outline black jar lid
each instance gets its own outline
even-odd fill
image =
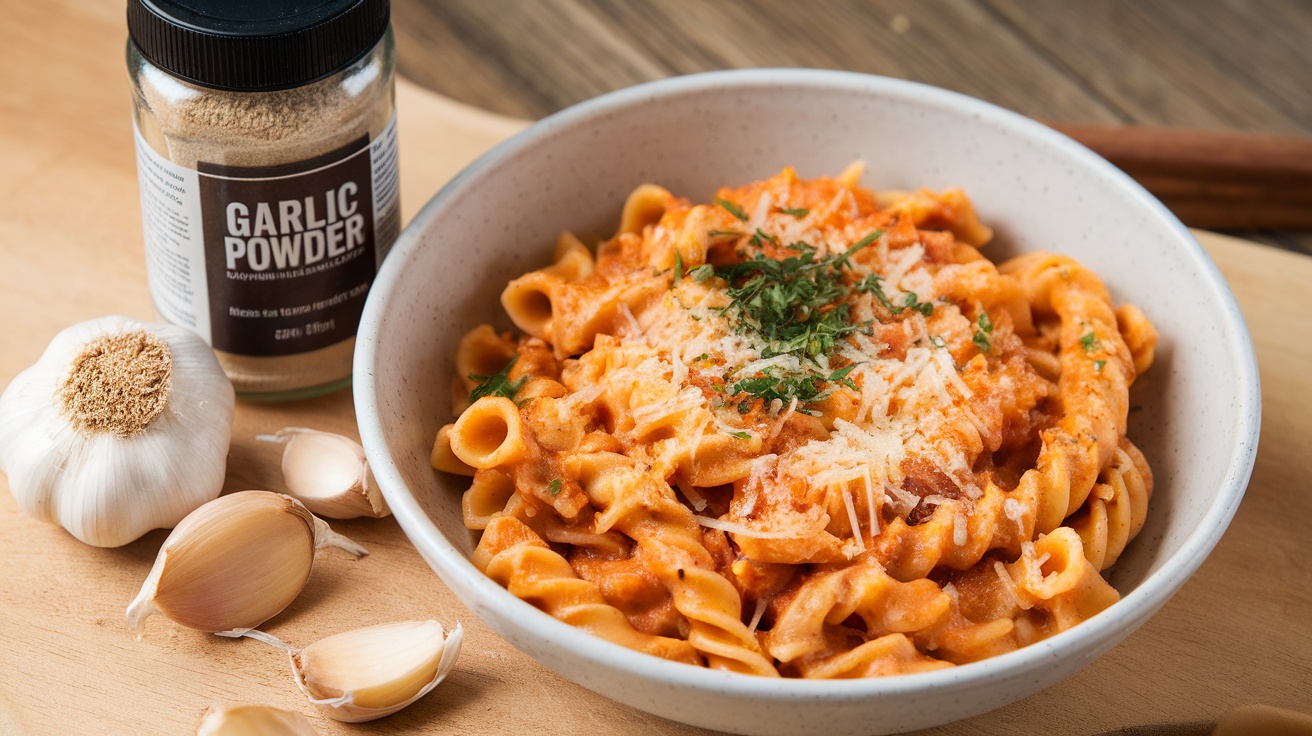
[[[389,0],[127,0],[127,18],[130,37],[146,60],[179,77],[206,87],[242,91],[269,91],[297,87],[333,74],[357,61],[379,41],[389,25]]]

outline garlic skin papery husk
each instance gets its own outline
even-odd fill
[[[320,707],[324,714],[338,721],[363,722],[390,715],[417,701],[443,681],[458,659],[464,631],[458,622],[449,635],[436,620],[389,623],[362,628],[327,637],[298,650],[261,631],[250,631],[243,635],[288,650],[296,683],[312,703]]]
[[[158,612],[186,627],[207,632],[246,632],[278,614],[300,593],[309,578],[317,548],[335,546],[361,557],[368,550],[330,529],[326,523],[312,515],[299,501],[283,494],[254,490],[232,493],[206,503],[183,519],[166,539],[143,586],[127,610],[127,623],[138,640],[143,636],[145,619]]]
[[[170,528],[200,505],[218,496],[223,486],[234,408],[234,391],[211,350],[200,337],[185,328],[113,316],[76,324],[57,334],[38,361],[15,378],[0,397],[0,467],[7,475],[11,492],[25,512],[44,521],[56,523],[87,544],[103,547],[123,546],[156,528]]]
[[[336,519],[350,519],[364,516],[382,519],[391,513],[370,471],[363,447],[357,442],[345,436],[306,428],[288,427],[272,435],[259,435],[260,440],[285,443],[281,466],[287,493],[301,501],[316,515]]]
[[[301,714],[263,705],[227,705],[206,709],[195,736],[319,736],[307,718]]]

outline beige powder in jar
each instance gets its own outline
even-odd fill
[[[181,169],[205,171],[205,167],[232,167],[265,171],[285,165],[304,165],[364,141],[372,142],[391,136],[390,206],[372,213],[374,259],[366,279],[370,280],[400,228],[399,199],[395,193],[394,103],[392,34],[390,28],[370,51],[342,71],[302,86],[274,91],[232,91],[193,84],[154,65],[130,41],[127,56],[133,83],[138,144]],[[340,340],[290,354],[258,354],[260,350],[225,350],[221,340],[210,340],[220,362],[240,395],[249,398],[288,399],[328,392],[348,384],[355,341],[353,322]],[[152,293],[162,317],[206,333],[183,319],[171,319],[159,296],[161,288],[152,283]],[[220,259],[224,253],[217,242],[205,243],[205,259]],[[301,299],[300,309],[330,300],[331,293]],[[287,289],[286,282],[271,281],[251,288]],[[234,319],[233,331],[259,321]],[[379,161],[372,162],[374,187],[378,187]],[[364,302],[358,286],[351,293],[352,303]],[[359,209],[375,206],[378,194],[373,202],[359,202]],[[214,267],[210,265],[209,287],[214,285]],[[210,314],[216,326],[225,314]],[[146,185],[143,180],[143,218],[145,214]],[[221,213],[205,215],[219,220]],[[148,233],[148,260],[152,257]],[[186,269],[205,268],[192,263]],[[239,334],[228,342],[241,342]],[[358,321],[358,305],[352,317]],[[306,223],[315,215],[309,210]]]

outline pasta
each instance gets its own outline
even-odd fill
[[[978,252],[992,237],[963,191],[874,192],[861,187],[859,163],[834,177],[803,180],[791,169],[695,205],[649,183],[634,190],[622,209],[618,233],[592,251],[570,233],[560,236],[551,265],[510,281],[501,300],[520,337],[478,325],[458,343],[452,389],[456,420],[440,429],[431,452],[436,470],[473,477],[461,503],[467,527],[482,532],[472,562],[509,591],[554,616],[621,645],[671,660],[754,675],[827,678],[881,676],[948,667],[1011,651],[1079,624],[1119,599],[1102,575],[1143,526],[1152,489],[1152,470],[1126,435],[1129,386],[1153,361],[1157,333],[1137,307],[1114,306],[1100,278],[1070,257],[1035,252],[995,265]]]

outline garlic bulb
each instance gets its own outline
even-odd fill
[[[364,516],[381,518],[391,514],[385,500],[373,480],[363,448],[358,442],[341,435],[304,428],[288,427],[273,435],[261,435],[257,439],[286,443],[281,466],[288,494],[298,499],[314,514],[335,519],[349,519]]]
[[[104,547],[122,546],[157,528],[171,528],[195,508],[219,495],[224,479],[234,407],[234,391],[211,350],[196,334],[177,326],[150,323],[115,316],[77,324],[57,334],[37,363],[18,375],[0,397],[0,469],[7,473],[12,493],[25,512],[41,520],[59,524],[84,543]]]
[[[336,533],[292,497],[265,491],[244,491],[222,496],[196,509],[179,523],[163,544],[149,576],[127,610],[128,626],[140,640],[146,618],[159,612],[185,627],[208,632],[242,632],[259,625],[283,610],[299,594],[309,577],[317,547],[337,546],[359,557],[368,553],[363,547]]]
[[[243,635],[288,650],[296,683],[311,701],[332,718],[343,722],[363,722],[389,715],[413,703],[439,685],[452,669],[460,651],[464,631],[458,622],[448,635],[437,621],[428,620],[381,624],[333,635],[298,650],[263,632],[250,630]]]
[[[317,736],[317,732],[307,718],[301,714],[263,705],[238,705],[209,708],[205,711],[195,736]]]

